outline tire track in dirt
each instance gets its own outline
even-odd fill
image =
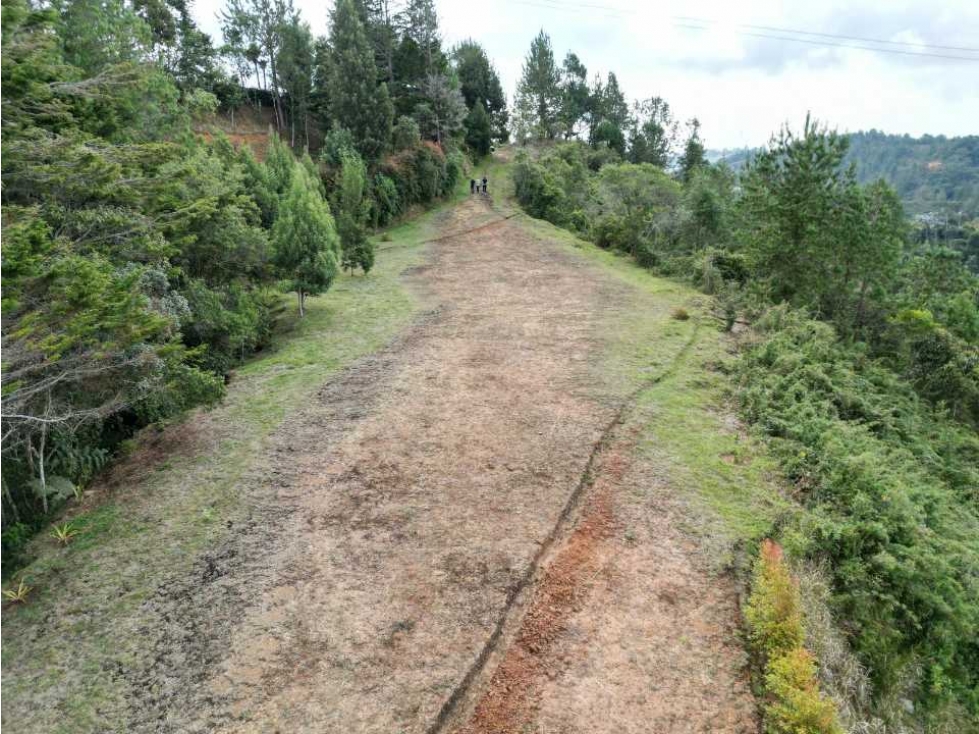
[[[665,369],[636,388],[624,399],[594,445],[579,480],[546,540],[541,545],[525,576],[511,594],[494,631],[474,664],[446,702],[427,734],[438,734],[449,729],[464,734],[517,731],[532,698],[540,692],[535,685],[543,673],[545,656],[570,615],[577,611],[582,591],[579,587],[593,563],[597,544],[608,536],[615,524],[611,491],[606,474],[620,480],[625,453],[616,451],[611,462],[603,462],[603,456],[610,453],[616,433],[624,424],[639,395],[672,375],[696,340],[699,328],[697,323],[690,336]],[[498,665],[487,681],[487,666],[493,657],[499,658]],[[459,720],[469,716],[467,724]]]
[[[303,426],[315,425],[321,451],[328,452],[346,432],[370,413],[392,376],[399,354],[439,317],[437,309],[421,314],[407,330],[383,350],[360,360],[317,392],[315,405],[288,418],[271,443],[272,467],[265,466],[245,477],[241,488],[242,500],[249,508],[244,519],[236,524],[229,520],[230,538],[202,554],[188,574],[166,580],[143,605],[135,622],[138,633],[152,645],[152,653],[142,665],[112,671],[115,678],[125,680],[130,694],[130,719],[127,731],[151,732],[208,731],[234,721],[218,692],[207,692],[206,685],[215,668],[223,661],[241,613],[255,605],[254,590],[274,585],[299,573],[294,563],[282,567],[269,563],[269,554],[282,544],[282,539],[297,534],[296,522],[300,520],[300,504],[284,490],[295,484],[301,473],[289,458],[295,453],[294,438]]]

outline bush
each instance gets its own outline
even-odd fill
[[[560,225],[566,220],[566,198],[563,191],[555,177],[540,164],[532,162],[526,155],[521,153],[513,167],[513,178],[516,198],[520,204],[531,216]]]
[[[807,509],[786,532],[794,539],[794,552],[826,562],[834,585],[833,612],[846,621],[855,650],[872,673],[877,694],[887,694],[918,670],[916,700],[923,709],[939,707],[953,698],[979,712],[974,692],[979,681],[979,659],[975,642],[979,634],[979,516],[975,500],[979,477],[979,439],[973,431],[935,412],[892,372],[868,358],[860,347],[843,344],[830,326],[810,320],[786,308],[773,309],[756,325],[767,337],[744,354],[737,365],[743,416],[771,436],[771,447]]]
[[[397,186],[391,178],[382,174],[377,174],[374,178],[371,193],[371,218],[372,226],[376,228],[386,226],[400,214],[402,210],[401,200]]]
[[[841,734],[835,705],[819,692],[814,657],[802,647],[804,634],[802,608],[797,582],[790,574],[780,546],[771,540],[764,540],[755,567],[749,600],[746,606],[745,615],[753,648],[761,659],[764,670],[765,704],[765,730],[770,734]]]
[[[392,133],[392,148],[395,152],[416,147],[421,142],[421,135],[418,123],[414,118],[407,116],[400,116],[394,126]]]
[[[816,676],[816,667],[813,655],[803,648],[796,647],[771,662],[765,675],[765,686],[772,700],[765,705],[765,729],[770,734],[842,734],[836,707],[833,702],[820,693]]]
[[[457,182],[461,169],[461,154],[454,153],[448,157],[436,143],[424,142],[388,157],[380,167],[379,175],[393,182],[396,190],[400,213],[415,204],[425,204],[449,193]]]
[[[797,583],[792,577],[784,561],[781,546],[770,540],[765,540],[762,544],[753,577],[752,591],[745,613],[749,628],[751,640],[767,661],[777,658],[802,645],[803,639],[802,613]]]

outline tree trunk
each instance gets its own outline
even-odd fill
[[[303,291],[299,290],[298,292],[297,290],[299,311],[300,318],[303,318],[305,316],[304,303],[305,295]]]
[[[48,506],[46,480],[44,461],[44,457],[46,441],[47,424],[43,424],[42,427],[39,451],[38,456],[39,480],[41,485],[42,499],[42,506],[44,514],[48,514]]]
[[[2,484],[3,495],[7,500],[10,509],[13,514],[15,523],[20,521],[19,512],[8,485],[4,478],[0,477],[0,484]]]
[[[274,99],[277,103],[276,107],[278,116],[277,120],[279,129],[283,129],[285,126],[284,114],[282,108],[282,101],[280,93],[274,53],[269,53],[269,63],[272,80],[272,90]]]

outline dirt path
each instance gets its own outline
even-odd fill
[[[758,730],[735,636],[735,605],[730,585],[699,567],[693,545],[675,528],[668,483],[655,467],[635,456],[623,417],[630,386],[601,378],[607,326],[632,305],[626,285],[568,249],[533,235],[518,219],[504,220],[481,199],[472,199],[447,212],[426,264],[405,275],[428,306],[423,316],[387,349],[347,370],[278,430],[268,468],[245,479],[252,511],[223,544],[200,557],[191,574],[164,582],[130,623],[154,649],[147,662],[117,671],[130,693],[128,731],[147,732],[732,732]]]

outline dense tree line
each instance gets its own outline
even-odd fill
[[[508,135],[506,102],[497,75],[483,49],[471,41],[444,52],[432,1],[414,0],[396,14],[386,1],[340,0],[332,11],[329,38],[316,38],[288,0],[230,0],[223,11],[224,43],[218,47],[194,25],[185,0],[69,0],[51,5],[21,0],[3,0],[3,496],[3,560],[5,574],[18,565],[23,543],[110,460],[122,440],[141,427],[221,399],[229,370],[269,342],[285,291],[292,291],[301,315],[309,297],[327,291],[342,269],[369,273],[375,260],[369,231],[453,190],[468,151],[478,156]],[[203,137],[194,133],[220,109],[228,113],[258,97],[272,106],[274,126],[263,161],[246,146],[236,150],[220,133]],[[313,138],[326,141],[320,150],[309,150]]]
[[[556,67],[548,38],[542,33],[531,46],[516,103],[518,134],[522,139],[571,139],[544,147],[535,157],[520,153],[514,168],[515,192],[525,210],[636,260],[661,274],[688,279],[715,296],[714,314],[726,329],[747,320],[758,334],[732,369],[745,418],[768,436],[804,510],[778,532],[793,555],[826,566],[833,584],[832,604],[855,652],[871,673],[873,710],[866,713],[900,728],[910,719],[920,726],[957,726],[979,715],[979,588],[974,581],[979,573],[979,280],[966,266],[968,252],[926,235],[908,219],[896,190],[881,180],[868,180],[851,164],[850,139],[807,119],[800,132],[783,129],[739,170],[706,162],[698,125],[692,120],[681,146],[666,102],[657,98],[628,107],[612,74],[588,87],[583,64],[571,53],[563,69]],[[915,713],[884,703],[904,695]]]
[[[666,101],[659,97],[635,101],[631,106],[614,73],[609,72],[604,79],[597,75],[589,85],[587,67],[575,53],[569,51],[561,65],[557,64],[549,36],[542,30],[533,41],[525,60],[514,104],[516,136],[519,141],[587,140],[593,148],[607,151],[633,163],[648,163],[663,168],[676,162],[679,125]],[[699,122],[692,118],[687,124],[687,137],[680,163],[686,171],[705,163],[704,148],[699,139]]]

